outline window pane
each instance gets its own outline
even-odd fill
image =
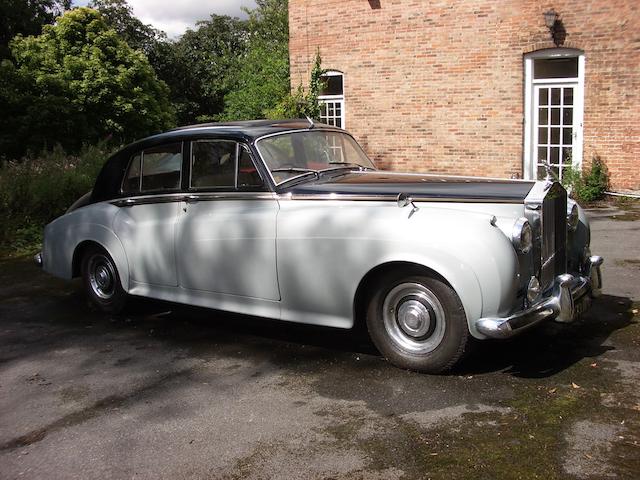
[[[563,124],[566,125],[573,125],[573,109],[571,108],[565,108],[563,111]]]
[[[548,105],[548,89],[546,88],[540,88],[539,91],[539,105]]]
[[[140,188],[140,169],[141,155],[137,154],[132,158],[127,176],[123,185],[123,193],[132,193],[139,192]]]
[[[231,189],[235,189],[236,153],[236,143],[231,141],[215,141],[204,141],[192,142],[191,186],[195,188],[216,187],[228,187]]]
[[[572,128],[564,128],[563,131],[563,144],[567,145],[571,145],[573,136],[572,133]]]
[[[573,88],[567,87],[569,88],[564,88],[563,95],[563,101],[564,105],[573,105]]]
[[[343,75],[333,75],[329,76],[327,75],[322,77],[324,84],[322,89],[320,95],[343,95]]]
[[[538,162],[543,163],[545,163],[547,159],[547,147],[539,147],[538,150]]]
[[[238,188],[262,187],[263,183],[249,153],[245,147],[242,147],[240,151],[240,155],[238,167]]]
[[[541,144],[547,144],[548,142],[548,128],[546,127],[542,127],[538,129],[538,143]]]
[[[538,180],[544,179],[546,176],[546,168],[543,166],[538,166],[537,172],[537,176]]]
[[[577,56],[572,58],[560,58],[534,59],[534,79],[555,78],[574,78],[578,76],[578,60]]]
[[[572,164],[572,148],[570,147],[565,147],[564,149],[563,147],[562,160],[563,164],[568,165]]]
[[[560,143],[560,128],[551,128],[551,144],[555,144],[556,145]]]
[[[552,108],[551,111],[551,125],[559,125],[560,123],[560,108]]]
[[[540,108],[539,111],[539,125],[547,125],[548,123],[548,109],[546,108]]]
[[[559,150],[561,150],[557,147],[551,147],[550,150],[550,163],[553,164],[558,164],[559,162]]]
[[[144,150],[142,164],[142,191],[176,190],[180,188],[181,171],[182,163],[182,143],[166,145]]]
[[[560,88],[552,88],[551,91],[551,104],[554,105],[560,105]]]

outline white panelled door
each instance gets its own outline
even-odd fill
[[[576,84],[563,83],[565,84],[554,84],[534,85],[534,129],[533,134],[534,138],[536,166],[538,178],[543,178],[546,174],[545,166],[548,161],[555,175],[562,180],[564,170],[574,164],[575,157],[574,150],[575,140],[577,136],[575,108],[574,101]]]

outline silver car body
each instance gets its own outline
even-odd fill
[[[545,294],[534,301],[523,300],[523,290],[532,275],[530,262],[514,248],[512,234],[520,218],[531,218],[532,225],[553,182],[536,182],[523,202],[415,197],[399,204],[395,195],[359,195],[339,193],[294,193],[271,188],[261,192],[182,192],[133,196],[98,201],[70,211],[46,226],[41,258],[44,270],[66,280],[78,275],[78,253],[88,241],[103,247],[115,261],[123,289],[130,294],[273,319],[351,329],[357,319],[357,303],[367,285],[367,276],[386,265],[406,263],[423,266],[446,280],[458,295],[464,307],[470,333],[478,339],[510,336],[517,324],[504,325],[505,319],[562,295],[557,276],[568,272],[555,272]],[[570,238],[567,248],[581,271],[571,272],[574,283],[578,277],[589,283],[589,293],[595,292],[588,249],[588,220],[578,206],[581,237]],[[547,306],[548,315],[538,317],[557,317],[560,311]],[[365,176],[370,172],[356,170],[350,174]],[[384,172],[391,180],[402,173]],[[262,162],[257,150],[253,154],[255,162]],[[537,323],[537,317],[521,326]],[[429,177],[416,174],[415,181]]]

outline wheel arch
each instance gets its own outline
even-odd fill
[[[400,269],[407,270],[408,273],[428,275],[440,279],[454,290],[462,302],[470,331],[473,333],[475,329],[471,319],[479,317],[482,307],[482,294],[477,278],[471,269],[459,262],[453,267],[447,268],[435,262],[411,259],[398,259],[381,262],[372,268],[363,276],[358,285],[355,292],[353,304],[354,328],[361,329],[366,325],[366,312],[368,301],[372,293],[372,288],[376,281],[387,273]]]

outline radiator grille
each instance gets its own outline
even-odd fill
[[[563,187],[558,183],[554,183],[547,192],[543,201],[541,212],[541,266],[540,279],[543,286],[549,286],[556,276],[567,271],[567,254],[566,250],[567,236],[566,211],[567,207],[567,195]]]

